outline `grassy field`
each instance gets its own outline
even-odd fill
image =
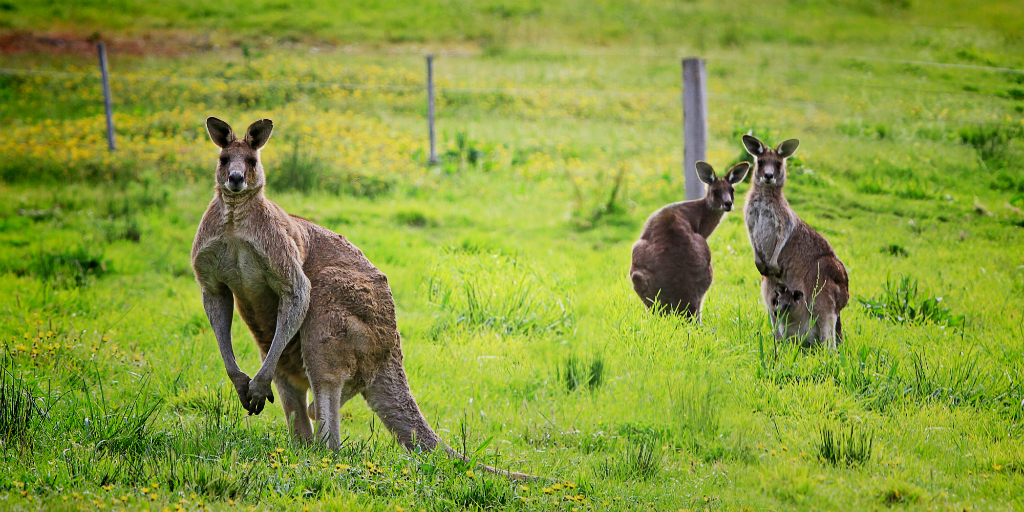
[[[167,48],[111,53],[118,149],[107,153],[95,56],[68,51],[6,53],[1,67],[43,74],[0,74],[0,337],[2,347],[0,508],[8,510],[146,509],[457,510],[1019,510],[1024,507],[1024,179],[1024,73],[980,68],[1024,69],[1024,14],[1014,2],[782,1],[759,6],[736,2],[449,2],[426,8],[415,2],[224,2],[197,7],[192,2],[83,1],[70,6],[35,0],[0,3],[0,40],[87,39],[96,32],[120,48]],[[192,238],[210,196],[217,152],[202,127],[209,114],[229,121],[237,131],[262,116],[275,120],[275,134],[263,154],[271,200],[346,236],[387,274],[395,295],[411,387],[425,415],[448,443],[481,461],[553,478],[521,487],[438,455],[409,454],[397,446],[360,398],[346,404],[340,453],[291,445],[280,406],[245,417],[223,369],[188,262]],[[679,56],[707,57],[712,164],[721,171],[744,156],[739,136],[751,130],[768,142],[801,139],[785,192],[798,214],[829,239],[850,273],[852,301],[843,312],[846,340],[834,354],[773,340],[740,212],[728,214],[710,240],[716,276],[699,326],[646,311],[627,282],[630,248],[650,212],[682,197]],[[441,164],[427,166],[423,49],[436,51]],[[252,375],[259,353],[237,315],[233,333],[241,367]]]

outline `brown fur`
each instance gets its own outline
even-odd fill
[[[745,135],[743,140],[745,148],[755,157],[756,163],[751,188],[747,195],[744,214],[757,268],[762,275],[762,298],[770,315],[772,311],[771,302],[774,296],[774,284],[781,283],[804,292],[810,305],[812,324],[807,331],[805,342],[811,344],[822,342],[834,349],[842,340],[840,311],[849,303],[848,276],[845,268],[826,239],[799,218],[786,201],[782,189],[786,180],[786,159],[794,153],[799,143],[794,139],[784,141],[776,150],[767,146],[753,136]]]
[[[463,458],[444,443],[423,417],[410,391],[402,363],[401,339],[396,326],[395,308],[387,278],[345,237],[302,218],[290,215],[263,195],[264,174],[258,151],[271,135],[272,123],[264,119],[251,125],[244,140],[239,141],[225,122],[210,117],[207,124],[211,139],[222,148],[214,197],[201,221],[192,250],[192,265],[203,293],[204,303],[229,376],[249,414],[260,414],[266,400],[275,401],[269,385],[273,379],[293,437],[302,442],[320,441],[335,450],[340,447],[339,409],[352,397],[361,393],[383,423],[407,449],[430,451],[440,445],[452,456]],[[230,328],[233,307],[236,303],[260,350],[264,362],[252,380],[237,366],[231,345]],[[534,478],[529,475],[486,468],[516,479]],[[306,405],[307,390],[313,390],[313,403]],[[311,429],[310,418],[319,421],[316,433]]]
[[[764,279],[761,283],[774,289],[770,292],[772,296],[770,309],[774,335],[777,340],[795,338],[804,341],[810,327],[811,317],[810,310],[805,300],[806,296],[801,290],[789,289],[785,284],[775,283],[770,280]]]
[[[750,165],[745,162],[736,165],[722,178],[717,178],[709,164],[697,162],[698,175],[708,186],[705,198],[669,204],[653,213],[649,218],[639,239],[632,247],[632,260],[629,276],[635,290],[647,307],[660,303],[669,312],[685,314],[699,321],[704,297],[713,280],[710,250],[707,241],[725,213],[732,210],[734,199],[733,184],[742,181]]]

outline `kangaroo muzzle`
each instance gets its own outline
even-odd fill
[[[234,192],[238,192],[242,191],[246,187],[244,175],[242,172],[234,171],[229,174],[228,179],[226,186],[230,191]]]

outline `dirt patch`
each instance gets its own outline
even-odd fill
[[[144,55],[158,55],[171,56],[214,49],[218,46],[211,43],[208,37],[184,34],[165,34],[155,35],[147,34],[140,37],[117,36],[109,37],[95,33],[88,35],[63,32],[38,33],[27,31],[0,30],[0,54],[35,54],[39,53],[85,55],[96,55],[96,42],[102,41],[106,43],[107,52],[113,54]]]
[[[318,52],[339,52],[347,54],[394,54],[399,55],[431,53],[446,57],[471,57],[482,53],[473,43],[435,45],[368,43],[347,44],[313,38],[298,40],[292,37],[278,39],[271,37],[254,38],[238,34],[231,35],[215,32],[200,33],[180,32],[148,32],[141,35],[109,35],[97,33],[15,31],[0,29],[0,55],[27,54],[56,54],[96,56],[96,42],[105,41],[108,54],[134,55],[179,56],[187,54],[242,48],[243,40],[251,49],[262,50],[270,49]]]

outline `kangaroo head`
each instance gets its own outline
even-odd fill
[[[783,313],[787,313],[803,299],[804,295],[802,291],[798,290],[789,290],[785,284],[779,283],[776,288],[774,297],[772,301],[773,308],[776,312]]]
[[[786,179],[786,160],[794,154],[799,144],[799,139],[790,139],[783,142],[774,150],[752,135],[747,134],[741,138],[746,149],[755,159],[755,169],[752,181],[758,186],[782,187]]]
[[[711,165],[703,161],[699,161],[695,164],[698,178],[707,185],[705,200],[711,209],[717,211],[732,211],[734,202],[734,185],[742,181],[745,177],[749,168],[749,163],[741,162],[732,167],[723,178],[718,178]]]
[[[227,196],[242,196],[262,188],[265,183],[265,177],[260,158],[260,150],[267,142],[273,130],[273,122],[268,119],[261,119],[248,126],[244,139],[238,140],[230,126],[225,122],[215,117],[209,117],[206,124],[211,140],[221,149],[216,174],[216,188]]]

